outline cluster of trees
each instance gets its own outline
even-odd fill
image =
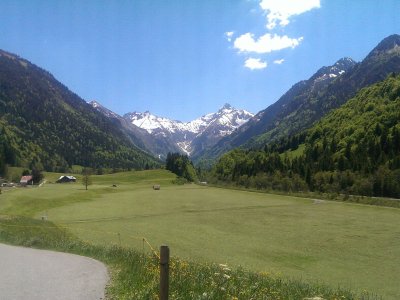
[[[377,169],[370,172],[353,171],[349,168],[342,171],[333,167],[331,170],[322,171],[318,167],[321,162],[315,164],[304,155],[291,159],[286,155],[283,156],[276,152],[272,153],[268,153],[263,151],[235,150],[221,157],[214,168],[209,178],[209,182],[224,183],[232,183],[249,188],[284,191],[286,192],[315,191],[330,193],[356,194],[360,195],[371,196],[400,197],[400,168],[392,169],[386,164],[379,165]]]
[[[177,153],[169,153],[167,154],[166,163],[166,169],[172,172],[177,175],[177,176],[185,179],[190,182],[196,181],[197,179],[196,171],[194,167],[192,162],[190,160],[187,155],[185,155]]]
[[[217,164],[214,167],[208,179],[211,182],[221,183],[222,182],[232,183],[249,188],[263,189],[268,190],[291,191],[307,191],[309,188],[304,178],[298,172],[294,171],[295,165],[292,167],[291,162],[288,158],[284,159],[276,152],[255,151],[239,149],[235,149],[221,157]]]
[[[288,137],[269,145],[265,146],[263,150],[243,150],[239,149],[229,152],[221,158],[213,169],[212,178],[216,181],[229,182],[250,187],[290,191],[309,190],[314,191],[356,194],[372,196],[400,197],[400,77],[390,76],[384,81],[361,91],[357,96],[338,109],[329,114],[310,129],[295,136]]]

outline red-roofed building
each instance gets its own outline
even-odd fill
[[[21,186],[25,186],[29,184],[33,184],[33,177],[30,175],[26,175],[28,176],[22,176],[20,180],[20,184]]]

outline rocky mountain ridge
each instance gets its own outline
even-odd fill
[[[136,112],[125,114],[124,118],[130,120],[131,123],[145,130],[150,134],[154,136],[160,136],[171,139],[185,154],[190,155],[196,154],[197,151],[213,144],[221,138],[230,134],[249,120],[254,115],[246,110],[241,110],[234,108],[229,104],[226,104],[216,112],[208,114],[189,122],[183,122],[156,116],[147,111],[143,113]]]
[[[106,116],[110,118],[118,119],[121,123],[128,122],[137,130],[146,131],[152,138],[159,142],[163,141],[164,143],[169,145],[169,147],[164,147],[157,152],[155,148],[148,145],[146,148],[155,155],[161,158],[165,157],[168,152],[174,152],[181,152],[190,156],[195,155],[200,151],[215,144],[219,139],[230,134],[249,120],[254,115],[248,111],[234,108],[230,104],[226,104],[216,112],[207,114],[190,122],[183,122],[154,115],[147,111],[143,113],[139,112],[126,113],[122,117],[106,108],[96,101],[91,101],[91,105]],[[169,150],[167,152],[163,151],[163,149]]]

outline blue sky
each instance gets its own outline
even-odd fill
[[[2,0],[0,12],[0,48],[19,55],[52,73],[56,78],[85,100],[95,100],[119,114],[135,111],[150,111],[155,114],[183,121],[188,121],[210,112],[214,112],[225,103],[254,112],[258,112],[273,103],[296,82],[308,78],[322,66],[330,65],[342,57],[350,57],[357,61],[361,60],[385,37],[395,33],[400,34],[400,1],[396,0],[224,0],[133,0],[129,1],[93,0],[56,0]]]

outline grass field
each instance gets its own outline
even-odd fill
[[[155,246],[165,243],[170,246],[172,254],[192,261],[226,263],[233,267],[241,265],[247,269],[280,274],[285,277],[299,278],[309,281],[325,283],[333,287],[341,286],[356,291],[368,290],[382,295],[386,299],[397,299],[400,294],[399,278],[400,270],[400,209],[322,201],[317,203],[313,200],[191,185],[178,186],[170,184],[173,176],[165,171],[144,171],[113,174],[93,177],[93,184],[86,192],[81,184],[47,184],[39,188],[16,189],[2,193],[0,200],[0,214],[34,216],[38,218],[46,214],[50,221],[66,226],[81,239],[97,244],[121,244],[141,250],[143,246],[141,237],[145,237]],[[161,184],[161,191],[155,191],[150,187],[154,184]]]

